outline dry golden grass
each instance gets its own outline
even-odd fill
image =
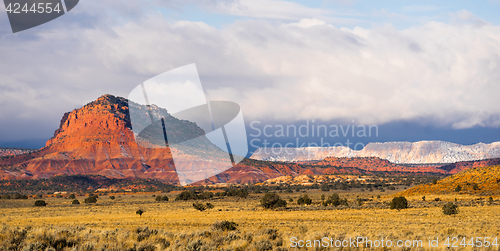
[[[155,202],[151,195],[124,195],[112,201],[106,196],[101,196],[95,205],[71,205],[71,200],[67,199],[48,198],[46,207],[33,207],[33,199],[17,201],[14,208],[9,206],[10,201],[1,201],[4,208],[0,209],[0,250],[13,246],[17,236],[23,236],[22,229],[26,231],[18,249],[35,250],[66,241],[60,250],[144,250],[265,250],[270,246],[273,250],[290,249],[290,238],[295,237],[306,240],[327,237],[335,239],[363,236],[373,240],[383,238],[408,240],[419,239],[423,240],[425,250],[428,238],[444,240],[447,236],[480,237],[500,237],[500,206],[496,203],[490,206],[471,195],[461,195],[457,198],[458,204],[474,201],[473,206],[461,206],[459,215],[447,216],[442,213],[441,206],[447,201],[455,201],[455,196],[440,196],[441,202],[430,201],[437,196],[428,196],[427,201],[422,203],[421,196],[408,196],[411,208],[399,211],[388,209],[387,203],[393,198],[393,194],[383,195],[380,199],[374,198],[361,207],[355,206],[354,200],[359,194],[344,193],[340,197],[347,197],[352,207],[340,209],[330,207],[326,208],[317,204],[306,206],[298,206],[294,203],[289,203],[289,209],[283,211],[263,210],[259,205],[260,196],[253,195],[245,199],[227,198],[210,200],[216,208],[202,212],[196,211],[192,206],[192,201],[186,202],[173,201],[172,194],[169,202]],[[237,231],[217,231],[212,228],[212,224],[224,220],[238,223]],[[296,201],[301,194],[279,194],[284,199],[291,197]],[[319,202],[322,192],[309,193],[315,202]],[[135,213],[138,208],[145,212],[141,217]],[[371,199],[370,195],[360,194],[358,196]],[[464,250],[474,250],[468,247]],[[84,197],[79,198],[82,203]]]

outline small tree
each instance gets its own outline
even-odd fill
[[[458,206],[451,202],[449,202],[443,206],[442,209],[444,214],[447,215],[453,215],[458,214]]]
[[[460,192],[462,188],[460,185],[457,185],[455,189],[455,192]]]
[[[214,206],[210,203],[202,204],[204,203],[199,203],[195,202],[194,204],[193,202],[193,207],[197,210],[199,210],[201,212],[207,209],[212,209]]]
[[[36,206],[46,206],[47,205],[45,201],[43,200],[36,200],[34,204]]]
[[[397,209],[399,212],[399,210],[408,208],[408,203],[407,199],[403,196],[399,196],[401,197],[394,197],[390,204],[390,209]]]
[[[139,209],[136,211],[136,214],[140,215],[142,218],[142,214],[145,212],[143,210]]]
[[[312,199],[309,198],[307,194],[305,194],[297,200],[297,204],[300,205],[311,205],[312,203]]]
[[[286,207],[287,204],[285,200],[280,199],[279,195],[278,195],[274,193],[266,193],[261,199],[261,206],[265,208],[270,209],[281,207]]]
[[[330,196],[329,196],[327,200],[323,202],[323,205],[326,206],[330,205],[330,204],[336,207],[340,205],[348,206],[348,203],[346,198],[341,199],[339,195],[336,193],[335,193]]]
[[[168,196],[164,195],[166,196],[157,195],[159,196],[156,196],[155,200],[159,202],[166,201],[170,200],[168,198]]]
[[[79,200],[75,199],[72,201],[72,204],[80,204]]]
[[[93,196],[95,195],[91,196],[87,197],[89,198],[85,198],[84,202],[87,204],[90,203],[96,203],[97,201],[97,196]]]

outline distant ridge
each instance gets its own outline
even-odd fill
[[[315,160],[321,160],[328,157],[377,157],[398,164],[427,164],[450,163],[496,158],[500,158],[500,142],[494,142],[490,144],[479,143],[472,145],[463,145],[441,141],[421,141],[417,142],[401,142],[369,143],[361,150],[353,150],[347,147],[318,147],[296,148],[259,148],[250,158],[258,160],[293,162]]]
[[[17,155],[21,154],[30,153],[36,150],[32,149],[18,148],[12,148],[0,147],[0,156],[10,156]]]

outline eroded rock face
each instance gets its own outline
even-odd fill
[[[128,113],[128,104],[126,99],[109,95],[105,95],[79,109],[74,110],[64,115],[59,128],[55,132],[54,137],[48,140],[45,147],[27,156],[14,157],[0,162],[4,169],[0,174],[3,179],[10,178],[47,178],[55,175],[88,174],[97,174],[112,178],[125,178],[129,177],[146,178],[152,178],[173,183],[179,182],[172,161],[170,150],[166,148],[144,148],[137,145],[131,128]]]
[[[321,160],[327,157],[377,157],[398,164],[419,164],[450,163],[495,158],[500,157],[500,142],[496,142],[489,144],[480,143],[472,145],[462,145],[448,142],[438,141],[422,141],[418,142],[397,142],[375,143],[369,143],[361,150],[356,151],[345,147],[331,147],[325,148],[317,147],[313,147],[293,149],[280,149],[264,148],[260,149],[253,154],[251,158],[261,160],[295,162],[293,161]]]

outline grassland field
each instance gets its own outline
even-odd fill
[[[49,204],[44,207],[34,207],[34,199],[22,200],[0,200],[0,250],[293,250],[297,249],[316,250],[361,250],[365,249],[380,250],[445,250],[444,242],[447,237],[469,240],[473,237],[500,237],[500,198],[495,197],[491,206],[485,198],[471,195],[427,195],[424,202],[421,196],[408,196],[409,208],[398,211],[389,209],[388,203],[401,190],[383,192],[337,191],[324,192],[310,189],[307,194],[314,200],[312,205],[298,206],[295,201],[304,193],[278,193],[288,204],[286,209],[275,210],[263,209],[260,205],[261,194],[250,194],[247,198],[225,197],[201,201],[213,204],[215,208],[201,212],[192,208],[193,201],[174,201],[176,193],[168,193],[169,202],[156,202],[153,196],[161,194],[115,194],[116,199],[110,200],[109,195],[101,195],[96,204],[83,204],[84,196],[76,196],[81,205],[72,205],[70,198],[43,198]],[[389,248],[380,246],[334,247],[316,243],[315,247],[307,247],[307,240],[320,240],[324,237],[339,241],[364,237],[374,240],[422,240],[422,247]],[[350,206],[324,206],[320,204],[322,195],[328,196],[335,192],[348,200]],[[441,208],[449,200],[459,205],[459,214],[452,216],[444,215]],[[214,222],[227,221],[237,223],[236,230],[223,230],[214,228]],[[455,250],[500,250],[494,246],[487,247],[459,246]],[[439,240],[438,248],[429,247],[428,239]],[[360,206],[354,201],[359,197],[367,200]],[[303,240],[304,248],[295,247],[298,240]],[[141,217],[135,213],[138,209],[145,211]],[[441,201],[434,201],[438,196]],[[294,202],[288,202],[291,197]]]

